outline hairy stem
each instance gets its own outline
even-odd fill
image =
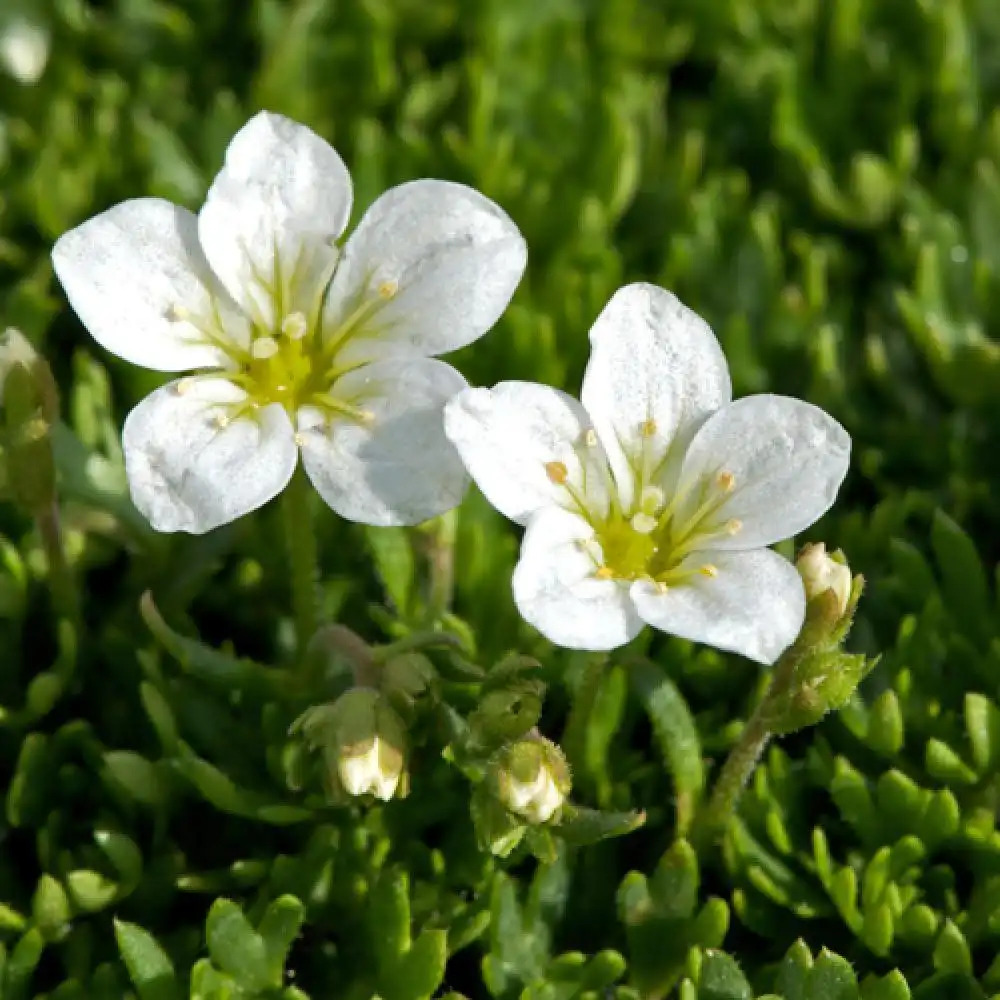
[[[693,837],[699,846],[705,846],[717,839],[735,812],[740,796],[771,737],[777,703],[786,697],[793,684],[797,667],[810,644],[801,637],[785,651],[773,667],[771,682],[764,696],[752,713],[718,775],[710,799],[698,818],[693,831]]]
[[[296,470],[282,498],[285,529],[290,565],[292,602],[296,631],[298,653],[300,657],[318,628],[319,580],[318,551],[312,515],[310,483],[300,465]]]

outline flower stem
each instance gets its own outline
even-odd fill
[[[80,623],[80,609],[76,585],[71,568],[66,556],[57,503],[53,500],[36,512],[35,518],[45,554],[54,610],[57,616],[68,620],[77,628]]]
[[[773,733],[771,728],[776,721],[776,709],[779,703],[785,700],[794,682],[797,667],[805,654],[811,647],[811,640],[801,636],[775,663],[768,689],[748,720],[718,775],[710,799],[698,817],[692,832],[692,838],[700,848],[707,846],[718,838],[735,812],[741,794]]]
[[[318,626],[319,582],[318,550],[312,515],[310,483],[300,465],[296,470],[282,498],[285,528],[290,564],[292,604],[296,628],[297,650],[300,658]]]

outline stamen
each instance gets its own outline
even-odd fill
[[[598,442],[597,432],[593,428],[589,428],[584,435],[584,441],[587,446],[592,448],[597,446]]]
[[[287,315],[284,319],[281,325],[281,332],[287,337],[293,340],[299,340],[306,336],[308,329],[308,323],[305,315],[302,312],[296,311]]]
[[[653,437],[656,433],[657,429],[657,423],[652,418],[648,418],[640,424],[640,435],[647,438]]]
[[[742,530],[743,524],[741,520],[734,518],[727,521],[724,527],[726,533],[731,536],[734,536]]]
[[[660,488],[653,486],[648,486],[643,490],[640,502],[640,508],[644,513],[649,514],[655,513],[661,509],[665,503],[666,499],[664,492]]]
[[[380,283],[377,287],[377,292],[380,298],[384,300],[389,300],[397,294],[399,287],[398,281],[394,280],[387,280]]]
[[[712,564],[706,564],[701,566],[699,572],[704,576],[708,578],[714,578],[718,576],[718,568]]]
[[[185,306],[178,304],[172,304],[167,307],[164,314],[166,319],[171,322],[189,322],[192,317],[192,313]]]
[[[218,429],[223,429],[229,425],[232,422],[230,417],[225,412],[217,412],[211,416],[211,423]]]
[[[363,426],[371,426],[375,421],[375,415],[372,411],[360,408],[349,403],[335,398],[327,393],[317,394],[311,398],[312,404],[329,411],[349,418]]]
[[[177,381],[174,386],[174,390],[177,395],[182,396],[189,392],[193,388],[194,380],[192,377],[184,377]]]
[[[615,575],[612,569],[605,565],[597,569],[594,575],[596,578],[604,580],[613,579]]]
[[[657,519],[642,511],[640,511],[632,517],[630,523],[632,528],[637,532],[644,535],[652,533],[655,529],[657,525]]]
[[[279,350],[279,346],[276,340],[269,336],[255,338],[251,346],[251,354],[254,359],[259,360],[265,360],[272,357],[277,354]]]
[[[306,441],[306,437],[304,433],[300,432],[295,432],[293,436],[293,440],[297,447],[303,447]]]
[[[728,471],[723,471],[718,474],[716,481],[719,488],[725,492],[729,492],[734,488],[735,482],[735,478],[734,474]]]
[[[560,461],[552,461],[545,463],[544,467],[548,478],[555,484],[560,485],[565,483],[568,476],[568,470],[565,464]]]

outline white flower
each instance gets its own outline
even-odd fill
[[[384,801],[391,800],[399,784],[403,770],[403,758],[400,751],[375,735],[369,742],[357,746],[342,749],[338,762],[338,774],[345,790],[352,796],[371,794]]]
[[[50,48],[50,36],[45,28],[20,16],[15,16],[5,24],[0,24],[0,64],[9,75],[23,85],[28,86],[35,84],[41,77],[48,61]]]
[[[335,242],[345,228],[352,202],[351,178],[337,152],[312,131],[281,116],[261,112],[236,134],[198,216],[160,199],[137,199],[115,206],[61,237],[53,250],[54,266],[73,307],[100,345],[126,360],[158,371],[210,370],[169,383],[139,403],[126,420],[122,438],[133,501],[158,530],[202,533],[260,507],[285,487],[301,453],[305,471],[328,504],[344,518],[380,525],[418,522],[457,505],[466,485],[464,468],[442,431],[442,404],[467,383],[451,366],[430,357],[469,344],[492,326],[506,307],[525,267],[526,247],[516,227],[498,206],[467,186],[438,180],[418,180],[395,187],[375,201],[341,250]]]
[[[807,528],[830,507],[849,466],[850,438],[839,424],[816,406],[781,396],[759,394],[733,402],[726,361],[711,329],[670,293],[653,285],[637,284],[618,290],[591,329],[592,353],[584,379],[582,401],[540,384],[510,382],[462,392],[445,409],[446,430],[485,496],[505,515],[527,527],[513,581],[514,598],[523,616],[553,642],[570,648],[610,649],[630,641],[646,624],[770,664],[795,638],[804,618],[805,594],[796,567],[766,547]]]

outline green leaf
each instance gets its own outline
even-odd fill
[[[406,954],[411,944],[410,927],[409,877],[406,872],[400,869],[389,869],[381,874],[371,894],[368,914],[370,938],[379,965],[391,966]]]
[[[108,780],[113,782],[135,801],[146,806],[154,807],[163,804],[165,794],[158,767],[136,752],[124,750],[106,752],[102,757]]]
[[[176,752],[178,741],[178,733],[177,726],[172,709],[164,696],[159,689],[148,681],[143,681],[140,685],[140,697],[144,708],[158,736],[164,755],[170,755]]]
[[[290,949],[300,931],[305,918],[305,908],[302,902],[294,896],[287,894],[272,901],[268,906],[258,926],[258,933],[263,940],[272,981],[279,982],[283,979],[284,966]]]
[[[823,949],[808,975],[807,996],[812,1000],[858,1000],[858,986],[855,974],[850,964],[841,957]]]
[[[71,918],[70,903],[62,884],[50,875],[43,873],[36,887],[32,902],[32,914],[36,923],[49,940],[65,929]]]
[[[113,923],[119,950],[131,980],[139,995],[139,1000],[180,1000],[181,992],[172,963],[163,949],[150,933],[138,925],[115,919]]]
[[[80,909],[90,912],[97,912],[107,907],[119,897],[119,884],[94,870],[79,869],[69,873],[66,878],[67,887],[74,904]]]
[[[411,611],[410,602],[415,575],[415,562],[409,534],[404,527],[365,527],[365,537],[372,554],[378,575],[395,610],[404,618]]]
[[[961,931],[951,919],[946,919],[934,948],[933,957],[934,968],[943,973],[953,973],[967,976],[972,974],[972,959],[969,945]]]
[[[693,819],[694,810],[703,791],[705,779],[700,742],[696,725],[686,702],[674,682],[658,667],[646,661],[637,661],[629,667],[629,675],[633,688],[649,715],[657,741],[675,785],[678,833],[683,836]]]
[[[973,692],[967,692],[964,701],[964,713],[967,733],[969,738],[973,762],[980,773],[993,769],[1000,758],[1000,711],[994,702],[984,695]]]
[[[752,1000],[753,991],[735,960],[724,952],[709,950],[704,956],[698,981],[697,1000]]]
[[[592,844],[604,839],[626,835],[640,828],[645,823],[645,812],[606,812],[588,809],[567,803],[563,808],[559,824],[555,832],[568,843],[578,846]]]
[[[987,638],[991,604],[986,574],[973,542],[957,523],[938,509],[932,522],[931,541],[942,575],[944,593],[950,610],[969,636],[983,641]]]
[[[270,986],[279,986],[281,982],[272,979],[268,961],[267,949],[261,937],[255,931],[238,905],[228,899],[220,898],[211,906],[206,923],[206,936],[209,952],[215,965],[230,976],[242,987],[251,992],[259,992]]]
[[[29,930],[20,938],[7,959],[4,974],[2,1000],[25,1000],[34,973],[45,947],[45,939],[40,929],[34,928]]]
[[[447,956],[447,932],[443,930],[425,930],[420,934],[407,954],[386,973],[387,1000],[428,1000],[436,991],[444,979]]]
[[[911,993],[905,978],[898,970],[894,970],[881,978],[872,976],[866,977],[861,986],[861,1000],[911,1000]]]

